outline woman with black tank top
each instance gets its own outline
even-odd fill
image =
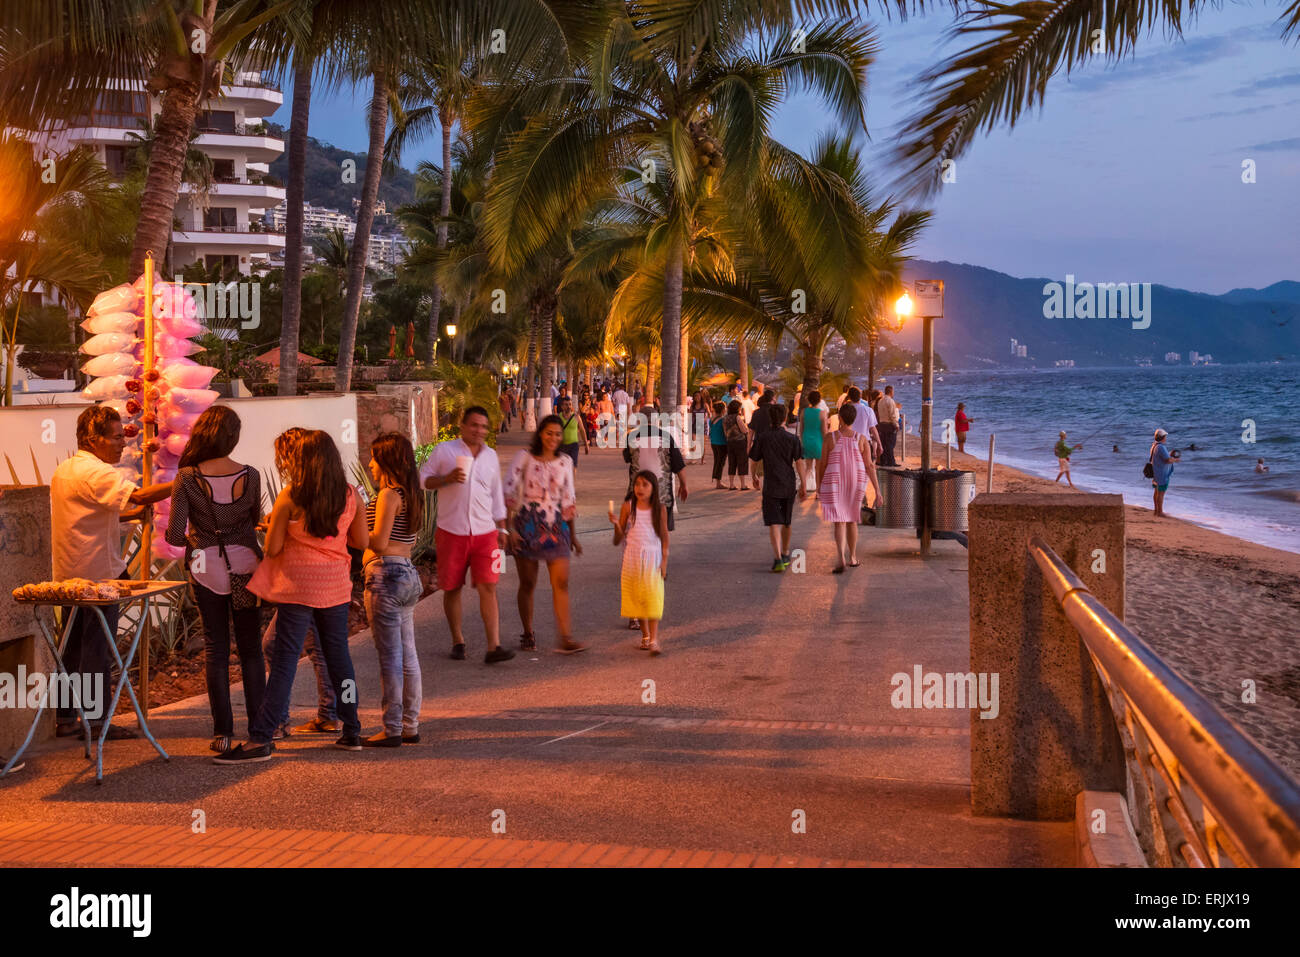
[[[419,715],[422,697],[422,676],[415,645],[414,608],[422,592],[422,582],[411,560],[411,549],[423,520],[424,503],[413,448],[409,439],[399,433],[383,433],[372,444],[369,471],[376,490],[367,506],[368,546],[363,557],[366,608],[380,664],[382,695],[383,729],[362,741],[367,747],[393,747],[419,742]]]
[[[213,405],[198,416],[180,460],[173,488],[171,511],[165,537],[168,543],[187,550],[185,562],[204,629],[206,683],[214,727],[213,752],[227,753],[234,732],[229,675],[230,640],[232,624],[240,662],[246,708],[250,723],[261,707],[267,681],[260,642],[260,610],[243,587],[262,556],[255,529],[261,517],[261,492],[259,471],[229,459],[239,440],[241,424],[237,414],[228,407]]]

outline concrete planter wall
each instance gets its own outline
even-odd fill
[[[52,617],[49,609],[16,603],[11,597],[12,589],[27,582],[50,579],[52,574],[49,488],[44,486],[0,486],[0,674],[16,675],[21,664],[29,675],[34,672],[52,673],[56,667],[41,635],[36,619],[38,613],[51,625]],[[25,736],[35,714],[27,708],[1,707],[0,712],[0,754],[11,755]],[[33,740],[39,742],[53,735],[54,715],[47,711],[48,722],[44,721]]]

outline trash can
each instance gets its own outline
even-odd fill
[[[877,478],[881,488],[882,500],[876,507],[876,527],[893,529],[914,529],[919,527],[921,513],[919,509],[920,499],[921,471],[892,467],[877,468]]]
[[[955,532],[967,532],[969,528],[968,508],[976,493],[976,472],[963,470],[933,470],[927,483],[929,524],[932,531]]]

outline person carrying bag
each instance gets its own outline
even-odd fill
[[[261,515],[261,485],[258,471],[228,458],[238,442],[241,425],[237,415],[226,406],[212,406],[199,417],[179,462],[165,537],[168,543],[185,550],[185,566],[204,627],[205,670],[214,730],[210,749],[222,754],[229,750],[234,730],[230,693],[229,660],[232,626],[240,661],[246,707],[250,722],[261,707],[267,677],[261,649],[259,600],[247,587],[263,556],[255,531]]]

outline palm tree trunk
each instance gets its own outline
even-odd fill
[[[348,284],[336,374],[336,388],[342,392],[349,391],[350,387],[370,233],[372,226],[383,162],[384,138],[388,115],[388,76],[381,68],[373,73],[374,87],[369,116],[369,148],[355,235],[349,260]]]
[[[453,323],[457,328],[457,336],[454,341],[455,345],[453,350],[456,357],[457,362],[463,363],[466,349],[467,335],[467,331],[461,327],[460,319],[462,312],[462,305],[460,301],[456,301],[453,307]]]
[[[451,177],[451,130],[453,118],[449,107],[444,105],[439,112],[442,143],[442,190],[440,200],[440,221],[436,228],[436,244],[439,251],[445,250],[448,237],[448,227],[446,220],[450,213],[452,184]],[[443,297],[443,290],[435,275],[431,305],[428,320],[428,337],[425,360],[431,363],[433,354],[433,344],[437,337],[440,313]]]
[[[541,378],[539,398],[539,418],[553,411],[550,391],[553,380],[554,366],[553,343],[553,328],[556,309],[556,299],[552,291],[543,289],[539,293],[539,309],[541,349]]]
[[[146,254],[152,252],[156,259],[165,256],[172,230],[174,214],[181,184],[184,161],[197,110],[199,87],[197,83],[186,82],[170,89],[163,98],[161,111],[156,122],[145,185],[140,204],[140,214],[128,266],[128,281],[143,274]]]
[[[688,388],[689,372],[689,334],[684,323],[682,327],[681,340],[680,378],[677,393],[677,408],[684,408],[686,401],[686,396]]]
[[[643,397],[643,405],[651,405],[655,387],[654,364],[654,350],[652,345],[648,351],[647,358],[645,389],[645,393]]]
[[[305,56],[299,55],[295,63],[294,84],[288,158],[288,179],[286,185],[285,265],[284,269],[280,363],[277,395],[295,395],[301,327],[303,212],[307,137],[312,83],[312,64]]]
[[[662,366],[661,381],[662,411],[676,411],[680,376],[681,314],[684,262],[684,243],[681,235],[676,235],[668,252],[665,270],[663,308],[663,322],[661,334]]]
[[[738,339],[739,365],[739,379],[741,387],[743,393],[748,393],[750,388],[749,377],[749,363],[747,343],[743,337]]]

